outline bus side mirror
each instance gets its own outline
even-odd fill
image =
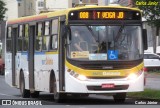
[[[143,29],[142,36],[143,40],[143,44],[144,50],[147,50],[148,49],[147,36],[147,30],[145,29]]]
[[[71,30],[69,26],[67,26],[67,31],[69,35],[69,39],[70,41],[72,36],[71,35]]]
[[[64,37],[66,37],[67,29],[66,25],[62,25],[61,33],[63,34],[60,34]]]
[[[62,29],[64,38],[68,38],[67,37],[69,33],[69,40],[71,40],[71,31],[69,27],[70,26],[64,25]]]
[[[67,31],[66,21],[66,17],[65,16],[61,16],[60,18],[60,22],[61,32],[60,30],[61,34],[60,34],[63,38],[66,37]]]

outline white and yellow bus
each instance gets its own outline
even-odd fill
[[[116,6],[84,6],[80,7],[74,8],[64,10],[40,14],[40,15],[24,17],[8,21],[7,24],[6,43],[5,60],[5,79],[8,84],[13,87],[19,88],[23,98],[32,97],[39,97],[39,92],[46,91],[44,92],[54,93],[54,97],[57,102],[67,96],[67,94],[72,94],[78,96],[87,96],[90,94],[112,94],[115,101],[125,101],[127,91],[128,92],[138,92],[143,91],[144,87],[143,57],[143,51],[147,48],[146,35],[146,31],[142,29],[141,13],[139,9]]]

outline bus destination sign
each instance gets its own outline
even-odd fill
[[[123,12],[117,12],[109,11],[111,12],[104,11],[98,12],[100,11],[94,11],[92,12],[79,12],[79,19],[124,19],[124,17],[125,13]]]
[[[112,10],[81,10],[83,11],[79,10],[81,11],[76,11],[70,12],[69,19],[70,20],[141,20],[141,16],[140,12],[136,11],[131,11],[115,10],[116,11]]]

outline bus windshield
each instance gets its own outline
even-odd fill
[[[68,58],[76,60],[102,60],[133,60],[142,59],[143,55],[142,38],[141,34],[142,36],[141,26],[126,25],[110,26],[93,26],[88,25],[84,26],[70,26],[70,33],[68,35],[67,43],[68,41],[67,54]]]

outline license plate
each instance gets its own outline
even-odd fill
[[[105,88],[114,88],[115,87],[114,84],[102,84],[102,86],[100,87]]]

